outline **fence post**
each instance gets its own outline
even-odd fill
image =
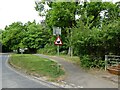
[[[105,55],[105,72],[107,69],[107,55]]]
[[[60,72],[60,70],[61,64],[58,64],[57,67],[58,75]]]

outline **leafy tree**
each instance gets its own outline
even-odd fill
[[[47,31],[50,31],[45,29],[48,29],[39,24],[35,24],[37,23],[35,21],[31,22],[28,21],[27,23],[23,25],[21,22],[17,22],[13,23],[5,28],[5,31],[3,32],[2,39],[3,46],[5,49],[5,51],[14,50],[18,50],[18,54],[19,53],[19,49],[22,48],[28,48],[30,52],[36,52],[37,50],[38,49],[44,47],[48,41],[48,38],[50,38],[49,34],[51,34]]]
[[[48,41],[49,36],[49,32],[45,31],[47,30],[39,24],[36,24],[35,20],[34,22],[29,22],[25,24],[26,33],[25,36],[22,41],[23,45],[27,47],[30,51],[35,52],[37,52],[35,51],[41,47],[45,47],[44,46]]]
[[[6,48],[7,46],[8,50],[12,50],[17,49],[19,52],[19,44],[23,38],[24,36],[24,30],[25,32],[23,24],[20,22],[16,22],[14,23],[13,23],[5,28],[5,30],[2,35],[2,43]]]
[[[119,3],[114,4],[109,2],[105,2],[104,5],[105,7],[106,5],[106,9],[103,19],[104,17],[103,22],[107,24],[108,24],[115,20],[118,20],[120,17],[120,10]]]
[[[101,20],[103,22],[109,23],[107,22],[111,21],[115,19],[118,19],[120,11],[120,10],[117,4],[113,4],[112,2],[84,2],[84,3],[81,7],[80,9],[82,10],[80,10],[81,12],[77,14],[81,16],[80,19],[85,24],[83,25],[88,25],[86,26],[90,28],[94,27],[98,27],[99,28],[101,24]]]
[[[95,27],[91,29],[85,27],[87,26],[84,26],[83,22],[79,22],[81,23],[79,28],[74,28],[73,37],[73,41],[77,41],[75,42],[73,42],[74,49],[74,53],[75,55],[79,55],[81,58],[81,64],[84,66],[95,67],[102,66],[103,68],[104,64],[103,65],[104,56],[107,55],[111,54],[114,55],[120,55],[120,45],[119,47],[120,43],[120,36],[119,38],[120,32],[120,20],[118,19],[119,20],[114,20],[113,22],[108,24],[107,26],[105,22],[105,25],[104,23],[102,28],[97,28]],[[87,64],[88,63],[90,64]]]

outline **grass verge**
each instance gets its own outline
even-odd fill
[[[62,67],[59,68],[57,63],[48,59],[42,58],[41,57],[29,54],[12,54],[9,61],[10,64],[17,69],[24,71],[28,74],[38,76],[36,77],[45,76],[46,76],[48,81],[49,80],[55,81],[59,79],[64,76],[65,73]]]
[[[58,55],[60,56],[56,55],[42,54],[45,55],[53,57],[52,56],[54,57],[55,56],[62,58],[67,61],[79,66],[80,66],[80,58],[77,56],[72,56],[72,57],[68,55]]]
[[[58,57],[64,58],[64,59],[73,63],[77,65],[80,65],[80,58],[77,56],[72,56],[72,57],[68,55],[61,55]]]

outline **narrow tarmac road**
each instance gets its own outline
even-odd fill
[[[88,88],[118,88],[118,84],[105,80],[98,78],[94,76],[93,75],[86,72],[81,69],[77,66],[67,61],[62,58],[54,56],[48,56],[40,54],[35,54],[37,55],[41,57],[42,57],[54,60],[61,64],[64,68],[67,74],[67,75],[64,81],[69,84],[74,85],[78,86],[77,87],[81,86],[79,87]]]
[[[0,64],[3,64],[1,65],[0,66],[2,66],[2,70],[0,70],[0,73],[2,73],[2,75],[0,75],[0,81],[2,81],[2,89],[3,88],[57,88],[54,86],[50,85],[47,83],[40,81],[37,80],[25,75],[21,74],[17,72],[13,69],[10,67],[9,66],[7,62],[8,59],[8,55],[7,54],[1,55],[0,53]],[[2,77],[2,80],[1,79]]]

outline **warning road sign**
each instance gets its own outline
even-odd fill
[[[59,35],[54,43],[56,45],[62,45],[63,44],[60,38],[60,37]]]

